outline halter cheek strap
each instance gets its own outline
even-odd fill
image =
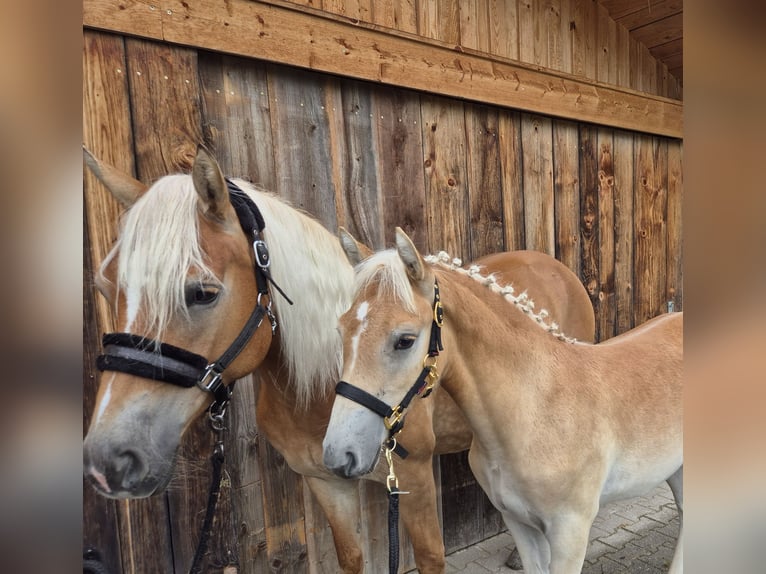
[[[408,452],[394,438],[404,427],[404,415],[409,405],[416,395],[425,398],[430,395],[439,376],[437,368],[437,357],[443,349],[441,337],[441,329],[443,325],[443,308],[441,303],[438,282],[434,280],[434,291],[433,316],[431,327],[428,352],[423,361],[423,369],[415,382],[405,395],[401,402],[393,407],[382,401],[370,393],[345,381],[338,381],[335,390],[336,394],[343,396],[367,408],[382,417],[385,425],[389,432],[388,444],[392,445],[393,450],[402,458],[406,458]]]

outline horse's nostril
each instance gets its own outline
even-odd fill
[[[344,474],[346,478],[354,476],[355,470],[357,466],[357,458],[353,452],[348,451],[345,453],[346,457],[346,463],[343,469]]]
[[[136,451],[130,450],[125,450],[116,456],[114,464],[115,479],[121,486],[124,490],[130,490],[136,486],[144,477],[146,473],[146,466]]]

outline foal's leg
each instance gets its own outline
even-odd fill
[[[537,529],[522,523],[517,522],[511,517],[504,514],[503,518],[515,542],[522,561],[524,574],[549,574],[550,548],[548,542],[542,532]]]
[[[361,509],[359,496],[358,481],[335,478],[321,478],[304,476],[305,481],[322,508],[330,524],[340,569],[343,574],[362,574],[364,567],[361,539]]]
[[[680,521],[680,530],[674,557],[669,570],[669,574],[681,574],[683,571],[683,484],[683,465],[667,480],[673,494],[678,508]]]
[[[582,570],[589,540],[590,529],[598,510],[598,500],[590,512],[580,512],[571,510],[564,507],[560,510],[546,531],[546,536],[550,544],[551,551],[550,574],[579,574]]]

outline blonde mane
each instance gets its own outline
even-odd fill
[[[299,407],[306,407],[316,395],[330,390],[339,377],[342,363],[342,344],[336,330],[338,319],[350,304],[353,281],[353,270],[341,248],[338,239],[317,222],[276,197],[242,180],[235,180],[238,186],[251,196],[263,214],[266,225],[264,237],[271,255],[271,271],[273,278],[295,303],[291,307],[277,292],[272,292],[273,305],[279,321],[278,334],[290,384],[294,386]],[[102,279],[105,267],[119,254],[117,288],[141,295],[135,305],[142,305],[153,338],[160,340],[172,317],[187,314],[184,291],[188,270],[195,267],[201,279],[216,277],[207,265],[199,243],[197,197],[190,175],[169,175],[158,180],[125,214],[119,239],[100,268]]]
[[[414,295],[403,263],[396,250],[392,249],[374,254],[356,267],[355,288],[355,296],[368,284],[374,280],[379,281],[379,294],[390,294],[405,307],[408,312],[415,313]],[[492,291],[501,295],[539,326],[559,339],[573,344],[577,340],[562,333],[558,324],[550,319],[548,312],[544,309],[535,313],[534,303],[526,292],[515,295],[513,285],[500,285],[493,275],[482,275],[479,265],[472,265],[467,269],[461,268],[462,262],[458,259],[453,259],[443,251],[436,255],[429,255],[424,258],[426,263],[465,275],[487,287]]]

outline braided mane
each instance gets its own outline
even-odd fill
[[[471,265],[468,269],[462,268],[462,261],[458,258],[451,258],[446,252],[442,251],[435,255],[430,255],[423,257],[426,262],[467,276],[487,287],[492,291],[501,295],[520,310],[537,324],[560,340],[573,344],[577,340],[564,334],[557,323],[551,319],[547,310],[543,309],[536,313],[534,302],[525,291],[516,296],[512,285],[502,285],[498,283],[494,274],[486,275],[481,274],[481,267],[477,265]]]

